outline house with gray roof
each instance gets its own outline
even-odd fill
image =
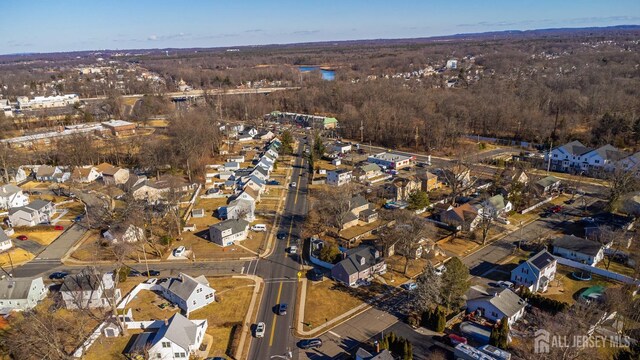
[[[228,219],[209,227],[209,240],[221,246],[228,246],[233,244],[233,242],[245,240],[248,236],[249,222],[243,219]]]
[[[215,290],[210,286],[208,281],[204,275],[199,276],[195,278],[181,272],[177,278],[169,278],[167,281],[160,284],[161,290],[164,297],[168,300],[174,303],[184,311],[187,316],[191,312],[201,308],[215,301]]]
[[[545,292],[547,289],[549,284],[555,277],[557,265],[557,260],[546,249],[539,252],[527,260],[521,263],[511,271],[511,281],[517,286],[523,286],[534,292]]]
[[[585,146],[581,142],[576,140],[554,148],[546,155],[544,162],[550,162],[550,170],[562,172],[574,172],[579,171],[580,165],[583,161],[583,155],[584,155],[592,151],[593,149]],[[549,156],[551,156],[550,161],[549,160]]]
[[[553,250],[553,254],[567,259],[594,266],[604,258],[604,245],[598,242],[570,235],[565,235],[552,241]]]
[[[21,188],[15,185],[11,184],[6,184],[1,186],[0,187],[0,209],[10,209],[15,207],[19,207],[27,205],[29,201],[28,195],[24,194]]]
[[[13,277],[7,277],[0,280],[0,314],[6,314],[13,310],[22,311],[32,309],[42,300],[47,296],[48,288],[44,285],[42,277],[17,278]]]
[[[49,224],[55,212],[55,206],[52,202],[39,199],[31,202],[25,206],[16,207],[9,210],[9,225],[13,227],[24,226],[30,227],[42,224]]]
[[[561,180],[553,176],[547,176],[535,182],[535,185],[538,190],[543,194],[545,194],[558,189],[561,183]]]
[[[490,292],[486,292],[479,291],[476,297],[469,298],[466,303],[467,313],[477,313],[482,317],[491,321],[496,322],[500,321],[506,316],[510,325],[514,323],[524,315],[526,305],[526,301],[518,296],[516,293],[509,289],[504,289],[496,290],[492,289]]]
[[[343,253],[343,260],[332,267],[331,272],[332,278],[348,286],[355,286],[359,281],[371,279],[374,274],[386,272],[386,264],[381,254],[376,248],[369,246],[363,246],[354,249],[350,249]]]
[[[156,331],[147,331],[136,335],[124,352],[130,358],[167,359],[189,359],[192,355],[196,355],[203,341],[208,324],[208,320],[191,320],[187,318],[179,313],[175,313],[172,317],[164,321]]]
[[[64,281],[60,289],[61,295],[67,309],[106,308],[117,305],[121,298],[121,291],[116,286],[113,273],[100,274],[90,270],[86,270],[78,274],[67,276]]]
[[[376,354],[374,355],[365,349],[361,347],[359,347],[355,355],[355,360],[395,360],[391,353],[388,349],[384,349]]]
[[[511,211],[513,207],[510,201],[506,200],[503,195],[499,194],[488,198],[483,201],[477,206],[478,214],[487,217],[496,218],[505,214]]]
[[[5,251],[13,247],[13,245],[12,241],[5,232],[0,227],[0,252]]]
[[[239,198],[232,200],[226,207],[219,209],[220,216],[225,219],[242,219],[251,222],[255,220],[255,201]]]
[[[361,182],[364,182],[373,178],[383,175],[382,169],[377,164],[371,163],[367,163],[362,165],[357,166],[353,171],[353,178]]]

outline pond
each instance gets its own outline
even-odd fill
[[[335,70],[327,69],[322,69],[318,66],[305,65],[303,66],[299,66],[298,68],[300,72],[305,73],[305,72],[320,71],[323,80],[331,81],[335,79]]]

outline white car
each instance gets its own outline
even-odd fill
[[[255,332],[255,337],[258,338],[263,338],[265,333],[265,329],[266,327],[264,322],[259,322],[256,327]]]
[[[508,281],[498,281],[497,284],[499,287],[507,289],[513,289],[515,286],[512,282]]]
[[[179,246],[178,248],[174,249],[173,254],[174,257],[179,257],[184,256],[185,252],[186,252],[186,248],[183,246]]]
[[[297,246],[293,245],[289,247],[288,252],[291,254],[297,253]]]
[[[439,276],[442,276],[446,271],[446,267],[444,265],[440,265],[434,269],[434,273]]]
[[[292,182],[290,185],[290,187],[294,188],[298,185],[297,184],[296,182]]]
[[[267,228],[265,224],[256,224],[251,227],[251,230],[255,232],[264,232],[268,229]]]

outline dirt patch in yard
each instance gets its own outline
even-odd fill
[[[333,281],[327,279],[319,283],[307,282],[307,289],[304,319],[304,323],[312,325],[303,327],[305,330],[309,330],[322,324],[362,304],[361,300],[350,294],[347,288]]]
[[[463,257],[468,253],[479,247],[478,243],[474,241],[458,237],[459,238],[454,238],[447,241],[438,242],[438,246],[443,250],[454,254],[459,257]]]
[[[128,330],[128,336],[123,336],[111,338],[107,338],[101,335],[82,358],[86,360],[117,360],[124,359],[123,351],[133,336],[142,332],[142,330]]]

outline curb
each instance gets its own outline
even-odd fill
[[[243,324],[243,330],[240,339],[237,352],[233,355],[235,359],[241,359],[243,354],[244,347],[247,340],[247,335],[250,330],[253,317],[253,312],[256,306],[259,308],[261,304],[262,298],[257,296],[264,287],[264,283],[263,279],[257,276],[253,275],[235,275],[231,278],[246,278],[254,280],[255,285],[250,304],[244,319]],[[249,340],[249,345],[247,349],[247,357],[250,352],[251,346],[251,340]]]

